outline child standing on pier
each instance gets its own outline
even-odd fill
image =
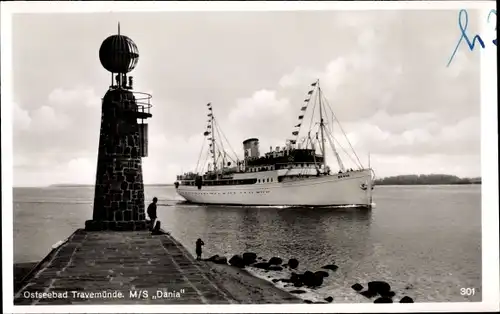
[[[204,243],[199,237],[196,242],[196,250],[197,260],[201,260],[202,252],[202,247],[204,244]]]

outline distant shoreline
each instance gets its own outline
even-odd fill
[[[439,174],[431,174],[429,175],[403,175],[387,177],[375,180],[374,183],[376,185],[463,185],[478,184],[482,184],[482,180],[481,177],[469,178],[461,178],[453,175]]]
[[[462,178],[453,175],[439,174],[431,174],[429,175],[402,175],[385,177],[375,180],[373,184],[378,186],[385,185],[449,185],[482,185],[482,177]],[[70,188],[93,187],[95,186],[92,184],[72,184],[70,183],[66,184],[60,183],[62,184],[54,184],[44,187],[55,188]],[[173,182],[169,184],[165,183],[157,183],[153,184],[145,184],[146,187],[161,187],[174,186]],[[29,188],[26,186],[15,186],[15,188]],[[43,188],[42,186],[37,188]]]
[[[438,186],[451,185],[479,185],[483,184],[481,182],[473,183],[397,183],[399,184],[393,183],[383,183],[375,182],[375,184],[373,185],[380,186],[430,186],[434,185]]]
[[[94,185],[78,184],[54,184],[50,185],[45,187],[94,187]],[[171,183],[173,184],[146,184],[143,186],[172,186],[175,184]]]

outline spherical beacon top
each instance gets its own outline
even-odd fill
[[[137,47],[133,41],[128,37],[120,34],[110,36],[104,40],[100,47],[99,54],[100,61],[103,67],[110,72],[115,73],[128,73],[134,69],[138,61],[139,56]]]

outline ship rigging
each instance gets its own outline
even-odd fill
[[[364,168],[350,141],[322,91],[319,80],[313,82],[305,98],[298,117],[298,122],[294,127],[291,139],[286,140],[286,146],[278,149],[278,153],[284,150],[285,154],[293,150],[309,149],[313,151],[314,167],[320,175],[331,173],[330,168],[327,164],[326,151],[326,142],[328,142],[336,162],[339,173],[341,173],[355,169],[360,170]],[[190,174],[199,176],[205,174],[211,178],[220,179],[227,173],[245,171],[245,161],[249,158],[240,159],[231,145],[217,121],[212,104],[207,103],[207,124],[204,134],[205,138],[199,155],[195,172]],[[341,133],[347,144],[348,150],[343,146],[337,138],[333,136],[334,124],[338,125]],[[337,148],[341,149],[344,154],[348,157],[354,166],[350,168],[346,168]],[[304,128],[305,120],[310,115],[309,128]],[[315,116],[319,115],[319,122],[314,122]],[[204,151],[207,140],[208,142],[208,149]],[[318,147],[321,154],[315,153]],[[288,162],[293,162],[293,156]]]

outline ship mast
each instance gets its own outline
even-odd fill
[[[211,103],[209,103],[208,106],[210,113],[209,112],[211,127],[211,142],[213,165],[214,172],[216,175],[217,177],[217,166],[216,162],[215,145],[215,139],[214,124],[214,120],[213,109],[211,105]]]
[[[321,141],[321,148],[323,159],[323,169],[325,172],[326,166],[325,145],[324,134],[324,126],[323,111],[321,97],[321,89],[319,83],[319,79],[317,82],[318,87],[319,107],[320,121]]]

